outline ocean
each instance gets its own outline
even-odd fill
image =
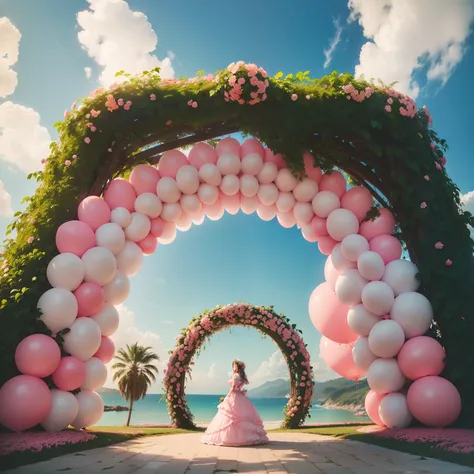
[[[131,423],[135,425],[144,424],[170,424],[165,401],[161,399],[161,395],[151,394],[134,404]],[[216,413],[221,395],[186,395],[188,404],[195,417],[195,423],[209,423]],[[328,409],[317,404],[311,409],[311,417],[305,421],[309,424],[322,424],[335,423],[368,421],[368,418],[357,416],[348,410]],[[287,402],[286,398],[250,398],[264,422],[269,423],[281,422],[283,418],[283,409]],[[102,426],[120,426],[126,423],[128,412],[105,412],[97,425]],[[111,406],[116,405],[129,406],[119,395],[109,394],[101,394],[105,404]]]

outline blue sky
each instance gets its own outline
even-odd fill
[[[34,192],[34,183],[26,181],[25,172],[39,163],[46,140],[35,142],[39,126],[33,123],[31,131],[20,117],[24,110],[9,106],[18,116],[5,115],[5,101],[33,109],[39,116],[41,126],[46,127],[52,139],[56,138],[53,127],[73,101],[97,87],[103,69],[112,68],[120,58],[107,56],[100,48],[93,50],[90,43],[80,45],[76,15],[94,5],[107,9],[120,2],[119,17],[105,14],[105,21],[89,22],[90,27],[111,42],[126,38],[130,52],[121,68],[133,71],[139,55],[147,60],[154,54],[161,60],[168,55],[176,76],[192,76],[200,69],[212,72],[238,60],[257,63],[273,75],[282,69],[286,72],[310,70],[315,77],[334,70],[375,74],[386,82],[398,79],[403,91],[415,93],[418,106],[427,105],[434,118],[434,127],[450,144],[447,169],[465,196],[466,205],[473,206],[474,162],[471,158],[474,99],[470,92],[474,67],[473,38],[470,34],[473,14],[470,2],[455,2],[447,8],[442,0],[403,5],[403,0],[389,0],[391,16],[376,8],[368,8],[371,0],[355,0],[350,10],[346,1],[318,2],[307,0],[286,1],[258,2],[246,0],[236,3],[217,1],[128,0],[129,9],[147,15],[151,28],[135,28],[136,21],[123,0],[60,0],[0,0],[0,17],[5,16],[21,33],[18,62],[10,66],[18,74],[18,84],[13,93],[0,100],[0,178],[6,191],[0,185],[0,235],[10,220],[6,192],[11,196],[11,209],[19,211],[21,198]],[[131,295],[121,310],[125,321],[116,338],[119,343],[141,340],[152,345],[164,359],[178,332],[194,315],[207,308],[242,300],[258,305],[273,305],[299,325],[313,355],[318,379],[334,376],[317,361],[319,335],[309,320],[307,306],[310,293],[323,279],[324,257],[318,253],[317,244],[307,243],[296,229],[282,229],[276,221],[261,222],[256,215],[248,216],[239,213],[180,233],[172,245],[159,247],[155,255],[147,258],[140,274],[133,278]],[[218,392],[224,390],[231,360],[236,357],[246,360],[255,384],[283,376],[286,369],[272,342],[261,339],[255,331],[236,327],[232,332],[216,335],[197,361],[189,392]],[[156,51],[142,49],[154,34],[159,38]],[[337,32],[340,39],[329,56],[325,54]],[[359,13],[358,20],[347,23],[351,11]],[[18,137],[11,135],[17,125]]]

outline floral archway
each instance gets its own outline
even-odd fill
[[[178,337],[176,346],[169,359],[163,384],[170,417],[175,426],[181,428],[195,428],[194,418],[186,402],[185,393],[186,377],[190,374],[194,356],[198,353],[209,338],[217,332],[235,326],[243,326],[252,327],[271,338],[282,352],[289,369],[290,387],[290,396],[284,410],[283,428],[295,428],[301,425],[309,413],[311,407],[313,392],[313,376],[309,353],[299,331],[285,316],[277,314],[272,307],[258,307],[243,303],[237,303],[207,311],[197,317],[192,319],[189,325]]]

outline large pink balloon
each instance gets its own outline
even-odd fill
[[[128,180],[117,178],[111,181],[104,193],[104,199],[112,210],[121,206],[131,212],[134,212],[134,204],[137,196],[133,187]]]
[[[156,194],[156,187],[160,177],[158,170],[154,167],[150,165],[144,164],[140,164],[133,169],[130,175],[129,180],[134,189],[137,196],[146,193],[152,193]]]
[[[92,282],[83,282],[74,292],[74,294],[78,303],[78,317],[88,317],[101,311],[105,303],[105,298],[102,286]]]
[[[315,235],[319,237],[323,237],[328,236],[328,234],[326,224],[326,219],[320,217],[316,215],[314,215],[311,221],[311,226]]]
[[[150,232],[144,239],[138,242],[138,244],[141,249],[145,255],[150,255],[154,253],[155,252],[158,245],[157,237],[156,237]]]
[[[265,152],[264,161],[267,162],[271,162],[277,165],[278,169],[283,169],[286,165],[280,153],[275,155],[271,149],[265,148]]]
[[[352,211],[356,216],[360,223],[366,216],[367,212],[371,209],[373,205],[373,201],[372,196],[369,190],[362,186],[349,189],[342,197],[341,200],[341,207],[348,210]]]
[[[328,191],[332,192],[337,195],[340,199],[346,191],[346,181],[344,177],[341,172],[335,170],[330,173],[324,174],[321,179],[319,185],[319,191]]]
[[[392,261],[397,260],[401,258],[402,251],[402,247],[400,241],[395,237],[391,235],[387,234],[380,234],[369,241],[370,250],[375,252],[379,254],[382,258],[385,265],[386,265]]]
[[[241,146],[238,140],[232,137],[227,137],[219,141],[217,145],[216,149],[218,156],[225,154],[230,154],[237,155],[239,158],[241,155]]]
[[[9,380],[4,384],[0,390],[0,423],[13,431],[23,431],[38,425],[48,415],[52,405],[52,398],[51,393],[46,383],[39,378],[28,375],[20,375]]]
[[[431,337],[423,336],[418,336],[406,341],[398,355],[398,362],[400,369],[405,376],[412,380],[416,380],[422,377],[429,376],[437,376],[443,371],[445,364],[445,352],[440,343]]]
[[[321,180],[322,176],[322,172],[320,168],[315,166],[314,163],[314,157],[308,152],[306,152],[303,156],[305,171],[306,175],[311,179],[317,182],[318,184]]]
[[[359,234],[366,238],[369,241],[375,237],[382,234],[393,234],[395,225],[395,220],[391,212],[385,208],[379,208],[379,215],[372,222],[371,220],[361,223],[359,231]]]
[[[89,249],[95,246],[96,242],[95,234],[91,227],[85,223],[77,220],[74,220],[63,223],[58,229],[56,235],[56,245],[60,253],[72,253],[80,257]]]
[[[41,378],[49,376],[58,368],[61,357],[61,352],[59,347],[55,340],[49,336],[41,334],[33,334],[22,340],[18,345],[15,352],[15,362],[18,369],[22,374],[34,376]]]
[[[250,154],[254,153],[258,154],[263,158],[265,155],[264,147],[263,146],[259,140],[255,138],[248,138],[242,143],[241,147],[242,153],[242,157],[244,157]]]
[[[195,167],[199,170],[204,164],[209,163],[216,164],[218,158],[216,150],[208,144],[204,142],[202,142],[195,145],[191,150],[188,157],[189,162]]]
[[[365,401],[365,409],[368,415],[373,422],[379,426],[385,426],[381,420],[379,414],[379,408],[381,400],[387,395],[383,394],[380,394],[370,389],[366,396]]]
[[[427,426],[443,428],[450,425],[456,421],[460,414],[462,406],[460,394],[454,385],[446,379],[435,376],[428,376],[417,380],[409,387],[407,398],[409,410],[416,419]]]
[[[187,157],[181,151],[177,150],[171,150],[164,153],[159,162],[158,169],[161,177],[169,177],[175,179],[178,171],[181,167],[189,164]]]
[[[332,341],[340,343],[349,343],[355,341],[358,336],[349,327],[347,321],[347,314],[349,307],[341,303],[327,282],[325,282],[316,287],[311,296],[309,302],[309,313],[313,324],[319,332]]]
[[[86,223],[95,231],[101,226],[110,222],[111,216],[111,211],[109,206],[105,200],[97,196],[89,196],[82,200],[78,207],[78,217],[79,221]]]
[[[73,356],[68,356],[62,358],[57,369],[53,374],[52,378],[54,383],[59,390],[70,391],[75,390],[80,387],[84,380],[86,375],[85,363]]]
[[[352,355],[352,344],[341,344],[334,342],[323,336],[320,342],[320,354],[325,363],[335,372],[341,376],[354,381],[359,380],[365,373],[355,365]]]
[[[102,336],[100,346],[97,352],[92,356],[99,359],[106,364],[110,362],[113,358],[115,353],[115,347],[114,342],[110,338],[106,336]]]
[[[329,236],[321,236],[323,237],[318,237],[318,248],[321,253],[325,255],[330,255],[330,254],[338,242]]]
[[[156,218],[151,220],[151,228],[150,233],[156,238],[157,238],[161,237],[165,228],[166,223],[162,218],[158,217]]]

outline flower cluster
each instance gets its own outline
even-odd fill
[[[353,100],[360,103],[366,99],[370,98],[374,91],[374,87],[366,87],[363,91],[359,91],[351,84],[343,86],[343,90],[347,95],[347,100]]]
[[[245,104],[254,105],[267,99],[266,91],[269,85],[269,81],[265,70],[256,66],[255,64],[246,64],[242,61],[230,64],[227,69],[227,73],[226,77],[227,81],[224,91],[224,100],[227,102],[236,102],[240,104]]]
[[[275,313],[272,308],[255,307],[245,303],[240,303],[217,308],[210,312],[206,312],[191,321],[188,327],[177,338],[177,344],[168,362],[164,380],[164,390],[170,417],[175,426],[186,428],[194,427],[193,416],[187,405],[185,397],[185,389],[186,377],[193,364],[192,360],[195,354],[199,352],[206,340],[214,333],[233,326],[251,326],[271,337],[281,349],[288,364],[292,388],[290,397],[285,410],[284,427],[296,427],[300,425],[308,414],[311,406],[313,391],[313,379],[309,353],[300,334],[294,325],[290,325],[288,319]]]

